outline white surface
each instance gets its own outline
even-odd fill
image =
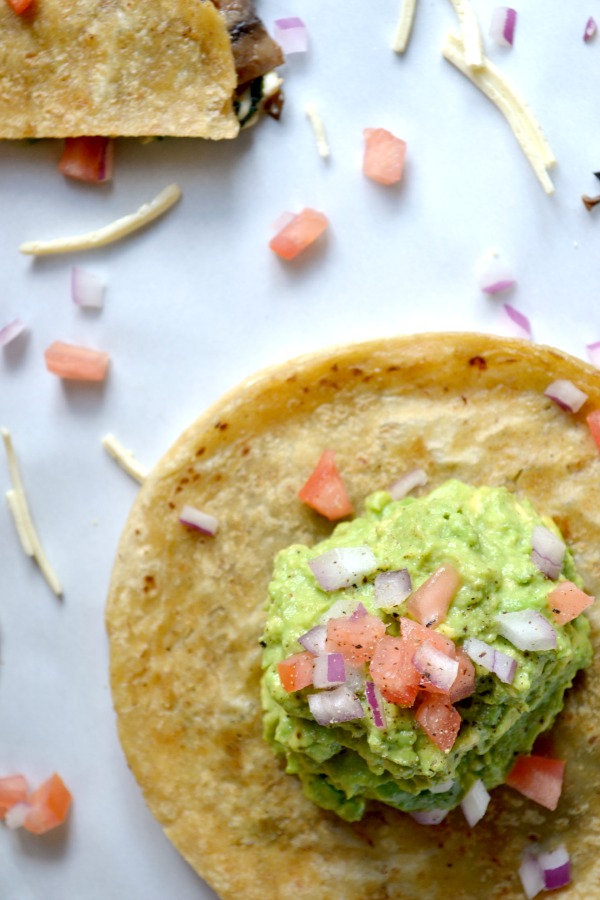
[[[280,15],[301,14],[310,29],[309,54],[291,57],[285,69],[287,99],[282,122],[268,120],[231,143],[215,145],[198,141],[118,142],[114,184],[96,187],[66,181],[56,171],[59,143],[0,144],[1,259],[0,327],[19,315],[29,324],[29,336],[0,352],[0,420],[12,433],[34,518],[65,591],[64,601],[57,601],[18,544],[6,505],[0,504],[0,773],[24,772],[34,785],[58,769],[75,796],[69,827],[38,838],[0,828],[0,898],[11,900],[189,900],[213,896],[172,848],[148,812],[118,746],[108,683],[108,654],[103,619],[105,595],[118,539],[137,488],[100,446],[101,437],[110,430],[148,466],[156,461],[188,423],[225,390],[258,368],[325,345],[390,334],[434,330],[480,330],[508,334],[500,298],[488,299],[476,288],[476,259],[492,246],[504,252],[519,283],[508,299],[531,319],[535,339],[584,357],[586,343],[600,338],[598,307],[600,209],[587,213],[579,197],[600,192],[600,118],[598,114],[599,38],[585,45],[581,37],[589,14],[600,20],[600,0],[579,4],[521,3],[513,50],[486,43],[489,55],[513,81],[536,113],[557,156],[554,197],[546,197],[503,118],[439,53],[445,31],[456,24],[452,6],[442,0],[421,0],[408,53],[400,58],[389,50],[400,4],[393,0],[368,4],[329,0],[299,0],[294,6],[263,0],[259,9],[268,24]],[[134,210],[172,181],[180,183],[184,199],[165,218],[122,243],[98,251],[34,261],[17,253],[20,242],[88,230]],[[332,223],[326,240],[292,264],[281,263],[268,248],[272,224],[284,209],[297,211],[307,205],[325,211]],[[56,338],[110,351],[111,375],[104,388],[65,384],[45,371],[43,351]],[[400,187],[382,188],[361,176],[362,128],[385,126],[409,142],[405,180]],[[103,275],[108,283],[105,307],[101,312],[81,311],[70,300],[70,269],[74,263]],[[303,105],[311,100],[322,113],[333,153],[328,163],[318,156]],[[473,0],[486,36],[495,2]],[[0,457],[0,489],[9,488],[6,464]]]

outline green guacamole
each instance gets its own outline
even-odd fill
[[[365,516],[338,525],[329,538],[315,546],[293,545],[278,554],[269,590],[268,613],[264,636],[264,672],[262,686],[265,736],[276,752],[285,755],[288,772],[300,777],[305,794],[317,804],[350,821],[362,818],[368,800],[377,800],[404,811],[454,808],[477,778],[490,789],[504,782],[517,754],[530,752],[536,736],[550,727],[563,705],[563,696],[578,670],[591,662],[588,621],[583,615],[561,627],[555,624],[558,645],[554,651],[520,651],[498,633],[497,614],[535,608],[551,619],[546,597],[556,584],[541,573],[531,559],[533,527],[541,524],[559,534],[553,522],[539,516],[529,503],[500,488],[476,488],[451,480],[424,497],[393,501],[386,491],[367,497]],[[355,691],[365,710],[365,717],[334,725],[320,726],[310,714],[307,697],[318,689],[310,686],[289,694],[284,691],[277,670],[277,663],[303,649],[296,639],[316,625],[331,606],[342,598],[361,602],[369,613],[385,621],[388,635],[399,635],[398,617],[406,615],[406,604],[384,611],[374,603],[374,579],[379,572],[408,568],[414,591],[444,563],[452,563],[463,581],[438,631],[453,639],[459,648],[467,637],[476,637],[515,658],[518,664],[512,685],[501,682],[497,676],[476,663],[476,692],[455,705],[463,721],[451,751],[440,751],[416,722],[414,712],[383,700],[386,728],[376,727],[360,687]],[[327,592],[320,588],[307,562],[332,548],[368,545],[376,556],[378,569],[348,588]],[[568,549],[559,578],[582,585]]]

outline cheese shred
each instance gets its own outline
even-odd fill
[[[131,451],[124,447],[122,443],[112,434],[107,434],[102,440],[102,444],[109,454],[121,467],[124,471],[142,485],[147,476],[147,471],[135,457]]]
[[[62,588],[56,574],[50,564],[43,549],[41,542],[32,521],[10,433],[5,427],[1,431],[6,453],[12,489],[6,492],[7,502],[12,515],[17,533],[24,551],[29,556],[34,558],[48,584],[57,597],[62,596]]]
[[[395,52],[400,54],[404,53],[407,48],[409,43],[415,16],[417,0],[403,0],[398,21],[392,42],[392,48]]]
[[[313,131],[319,155],[324,159],[330,158],[330,147],[327,139],[323,122],[314,103],[308,103],[305,107],[305,111]]]
[[[171,184],[165,188],[151,201],[142,205],[136,212],[122,217],[99,229],[79,235],[42,241],[32,241],[21,244],[19,248],[21,253],[29,255],[46,255],[93,249],[115,242],[140,229],[163,214],[181,198],[181,190],[177,184]]]
[[[484,60],[482,40],[478,22],[473,8],[467,0],[450,0],[459,19],[464,50],[465,62],[469,68],[478,69],[484,67]]]
[[[496,106],[506,118],[517,140],[535,172],[546,193],[550,195],[554,192],[554,185],[546,170],[556,165],[556,158],[539,124],[528,106],[496,67],[484,55],[482,67],[474,70],[467,64],[465,48],[462,39],[452,32],[447,37],[442,50],[443,56],[476,85]]]

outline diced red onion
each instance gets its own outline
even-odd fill
[[[595,35],[597,30],[597,24],[594,18],[590,16],[588,19],[584,30],[583,39],[586,42],[590,41]]]
[[[570,860],[569,855],[564,846],[562,844],[553,851],[540,853],[538,857],[538,862],[543,872],[545,889],[552,890],[560,888],[569,884],[571,879],[570,870]]]
[[[556,535],[544,526],[536,525],[532,533],[532,560],[542,573],[553,580],[557,579],[561,571],[566,550],[564,542]]]
[[[436,647],[432,642],[427,640],[422,642],[414,654],[412,662],[419,673],[427,678],[433,686],[443,691],[449,691],[458,674],[459,663],[456,659],[452,659]]]
[[[218,528],[218,520],[213,516],[186,504],[182,509],[179,515],[179,522],[185,525],[195,529],[206,535],[214,536]]]
[[[11,807],[6,814],[4,820],[5,824],[9,829],[14,830],[23,826],[25,820],[32,808],[31,804],[24,802],[19,802]]]
[[[510,304],[504,304],[504,309],[511,327],[515,332],[517,336],[526,339],[531,340],[532,336],[531,324],[528,318]]]
[[[556,631],[548,620],[539,611],[529,609],[514,612],[500,613],[496,619],[500,634],[520,650],[542,651],[556,648],[557,638]]]
[[[344,661],[344,657],[339,653],[326,653],[315,658],[313,662],[313,685],[318,688],[327,688],[346,683],[346,673]]]
[[[461,802],[461,808],[470,827],[474,827],[480,819],[484,816],[491,798],[482,781],[478,779],[473,784]]]
[[[578,412],[587,400],[588,396],[568,380],[560,379],[550,384],[544,392],[544,395],[556,402],[561,408],[570,412]]]
[[[307,52],[308,46],[308,33],[304,22],[298,17],[288,17],[280,19],[274,21],[274,37],[281,47],[286,56],[290,54]]]
[[[476,270],[478,285],[483,292],[489,295],[493,295],[507,291],[511,289],[516,285],[516,281],[511,270],[508,265],[501,257],[491,254],[487,254],[477,262]]]
[[[17,318],[0,329],[0,346],[6,346],[16,338],[27,328],[21,319]]]
[[[360,601],[356,607],[356,608],[351,615],[350,618],[355,619],[363,618],[364,616],[368,615],[367,609],[365,607]]]
[[[385,715],[383,703],[380,693],[373,681],[366,681],[365,686],[365,696],[372,713],[374,723],[377,728],[384,729],[386,726]]]
[[[308,702],[311,713],[318,724],[323,725],[335,724],[364,717],[364,711],[359,699],[346,685],[340,685],[339,687],[319,693],[308,695]]]
[[[480,665],[489,671],[493,670],[496,651],[492,646],[485,642],[476,638],[467,638],[462,645],[465,652],[470,658],[474,662]]]
[[[356,611],[359,602],[351,597],[342,596],[335,601],[324,614],[320,617],[319,622],[322,625],[326,625],[329,620],[333,618],[338,618],[343,616],[352,617]]]
[[[455,783],[453,780],[448,780],[439,784],[431,786],[429,789],[432,793],[437,794],[446,793],[454,787]]]
[[[402,499],[416,487],[423,486],[428,483],[428,477],[423,469],[417,468],[406,473],[397,479],[389,488],[389,492],[393,500],[398,500]]]
[[[104,302],[105,282],[96,274],[73,265],[71,272],[71,291],[73,301],[78,305],[84,308],[93,308],[98,309],[102,308]]]
[[[501,681],[508,684],[512,684],[517,668],[517,661],[511,656],[496,649],[495,652],[493,671]]]
[[[435,809],[409,812],[409,814],[417,823],[424,825],[436,825],[441,823],[447,815],[449,811],[448,809]]]
[[[346,685],[354,692],[364,690],[365,682],[365,670],[364,666],[355,666],[345,661],[346,679]]]
[[[474,662],[497,675],[504,683],[512,683],[517,668],[517,664],[516,660],[501,651],[494,648],[485,642],[475,638],[467,638],[463,644],[463,649]]]
[[[307,650],[317,656],[321,655],[325,653],[325,646],[327,630],[325,625],[317,625],[299,637],[298,642]]]
[[[493,11],[490,29],[490,35],[497,44],[504,46],[512,46],[514,41],[514,34],[516,23],[517,13],[515,9],[507,7],[498,7]]]
[[[596,341],[586,345],[586,349],[589,361],[596,367],[600,368],[600,341]]]
[[[309,561],[308,564],[321,588],[326,591],[332,591],[351,586],[364,576],[369,574],[377,568],[377,561],[371,549],[365,546],[345,547],[332,549]]]
[[[412,583],[409,571],[405,568],[400,570],[384,572],[377,575],[374,582],[374,603],[379,608],[390,608],[401,605],[406,598],[412,593]]]
[[[544,874],[539,862],[537,855],[527,851],[523,856],[521,865],[519,869],[519,874],[523,888],[528,900],[532,900],[539,892],[545,889],[545,883]]]

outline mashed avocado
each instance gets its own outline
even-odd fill
[[[489,789],[503,783],[517,755],[529,752],[537,736],[552,725],[576,672],[591,661],[588,620],[581,615],[564,625],[556,625],[556,650],[521,651],[498,633],[497,614],[536,609],[552,621],[546,597],[557,584],[543,575],[532,560],[532,530],[540,524],[559,534],[554,523],[539,516],[529,503],[500,488],[476,488],[451,480],[424,497],[393,501],[385,491],[367,497],[365,516],[337,526],[330,537],[312,548],[295,544],[277,555],[269,591],[268,616],[264,634],[264,673],[262,687],[265,735],[275,751],[286,756],[287,771],[298,776],[309,799],[348,820],[360,820],[368,800],[377,800],[404,811],[454,808],[477,778]],[[415,711],[383,700],[385,728],[377,727],[365,699],[364,682],[351,685],[363,707],[365,716],[336,724],[319,725],[309,711],[308,696],[317,692],[312,685],[290,693],[284,691],[277,666],[282,660],[303,650],[297,639],[319,623],[333,604],[355,608],[357,602],[385,623],[387,635],[399,635],[399,617],[407,615],[405,606],[383,609],[375,605],[374,582],[377,573],[407,568],[415,591],[439,567],[449,563],[460,573],[461,583],[444,620],[434,629],[454,641],[458,649],[469,636],[485,642],[517,660],[516,674],[510,685],[476,662],[475,692],[455,704],[462,720],[456,741],[448,752],[440,749],[416,722]],[[307,563],[334,547],[370,547],[377,561],[377,569],[344,589],[323,591]],[[581,584],[568,549],[559,579]]]

